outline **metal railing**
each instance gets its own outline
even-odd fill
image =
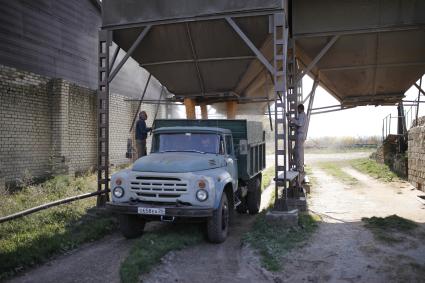
[[[409,104],[403,104],[406,106],[410,106],[410,108],[405,111],[406,122],[406,126],[408,130],[409,129],[418,125],[419,111],[420,102],[421,103],[425,102],[417,99],[413,100],[415,101],[409,101]]]
[[[394,119],[403,118],[406,124],[406,129],[417,126],[418,122],[418,118],[419,108],[420,103],[424,103],[425,101],[418,101],[417,99],[413,101],[408,101],[408,104],[404,104],[407,102],[405,100],[403,103],[404,106],[411,106],[406,110],[404,111],[403,116],[395,116],[391,114],[389,114],[383,118],[382,127],[382,141],[383,141],[390,135],[398,135],[397,130],[394,132],[391,127],[392,123],[392,119]],[[407,133],[402,133],[405,134]]]
[[[0,223],[1,223],[13,220],[33,213],[53,207],[79,200],[91,197],[98,196],[103,194],[107,194],[110,190],[101,190],[103,191],[98,191],[90,193],[81,194],[81,195],[74,196],[59,200],[44,204],[31,208],[22,211],[6,216],[0,217]]]

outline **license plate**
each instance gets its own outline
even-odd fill
[[[165,215],[165,208],[154,208],[138,207],[138,214],[156,215]]]

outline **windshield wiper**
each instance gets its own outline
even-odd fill
[[[169,152],[194,152],[204,154],[206,154],[206,152],[195,150],[165,150],[163,151],[159,151],[160,153]]]

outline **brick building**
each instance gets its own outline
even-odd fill
[[[17,181],[27,175],[35,177],[44,177],[52,174],[65,173],[71,174],[92,169],[96,166],[97,146],[97,121],[96,106],[98,30],[101,24],[100,4],[96,1],[84,0],[20,0],[14,1],[0,0],[0,186]],[[127,139],[134,135],[129,132],[134,115],[138,112],[138,102],[127,100],[139,98],[149,74],[130,58],[111,84],[110,110],[110,161],[113,166],[130,162],[125,157]],[[158,81],[152,79],[145,97],[156,100],[159,96],[161,87]],[[141,105],[148,112],[150,124],[157,110],[157,105]],[[166,113],[164,106],[159,106],[157,118],[171,117],[172,113]],[[125,54],[120,51],[118,61]]]

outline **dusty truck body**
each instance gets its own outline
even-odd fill
[[[242,120],[157,120],[153,133],[151,153],[137,160],[130,169],[123,170],[112,175],[111,182],[112,200],[107,207],[117,213],[120,221],[120,228],[124,236],[131,238],[142,234],[146,221],[176,221],[183,218],[190,218],[206,222],[208,239],[212,242],[223,242],[227,237],[230,218],[234,209],[241,213],[256,214],[259,210],[261,195],[261,172],[265,167],[265,149],[264,134],[261,123]]]

